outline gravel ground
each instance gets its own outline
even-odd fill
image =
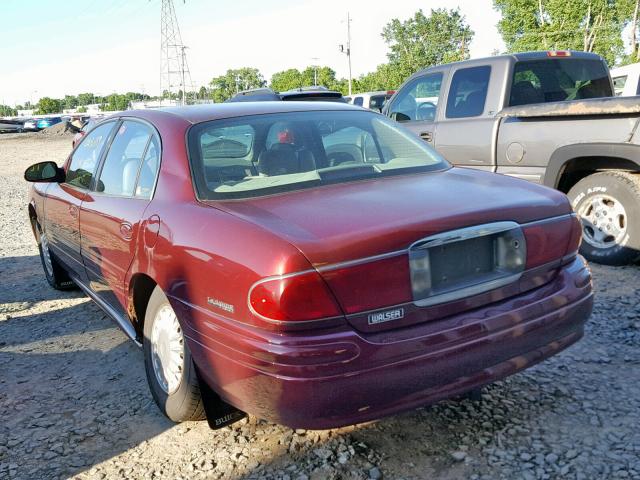
[[[56,292],[46,285],[26,216],[26,186],[21,173],[30,163],[47,159],[63,161],[70,149],[70,136],[0,135],[0,478],[46,479],[51,478],[130,478],[403,479],[433,478],[458,479],[640,478],[640,293],[637,289],[640,272],[639,267],[612,268],[593,265],[597,297],[595,310],[583,341],[546,362],[485,389],[480,402],[453,400],[372,423],[327,431],[300,431],[250,418],[218,431],[210,431],[205,421],[173,425],[158,412],[147,389],[141,353],[94,304],[79,292]]]

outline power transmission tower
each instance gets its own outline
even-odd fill
[[[173,0],[162,0],[161,17],[161,58],[160,87],[161,95],[168,90],[170,100],[177,86],[182,92],[181,104],[186,104],[187,86],[192,87],[192,81],[186,57],[185,50],[187,47],[183,44],[173,2]]]

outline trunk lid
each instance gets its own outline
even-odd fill
[[[396,312],[385,313],[393,322],[374,322],[362,316],[363,312],[374,310],[370,301],[357,302],[358,296],[367,299],[375,298],[375,309],[412,301],[411,274],[407,249],[415,242],[438,233],[495,222],[514,222],[521,224],[571,213],[571,208],[564,195],[551,189],[508,177],[460,168],[452,168],[445,171],[347,183],[239,201],[211,201],[211,205],[258,225],[285,239],[300,250],[324,278],[353,325],[361,330],[376,331],[420,321],[419,316]],[[426,306],[420,310],[442,310],[440,306]],[[474,262],[468,254],[465,263]],[[417,308],[412,303],[410,310]]]

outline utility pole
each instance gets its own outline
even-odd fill
[[[313,69],[314,67],[314,86],[318,86],[317,74],[317,70],[318,68],[317,61],[320,59],[317,57],[312,57],[312,59],[314,62]]]
[[[346,50],[344,45],[339,45],[340,52],[346,54],[348,59],[349,81],[348,95],[352,95],[352,81],[351,58],[351,48],[350,43],[351,39],[350,32],[350,26],[351,20],[349,12],[347,14],[347,39]]]

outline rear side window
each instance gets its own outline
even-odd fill
[[[363,97],[355,97],[353,100],[353,105],[359,106],[363,106]]]
[[[142,159],[144,158],[152,135],[151,129],[143,123],[127,120],[122,123],[114,137],[103,165],[96,188],[97,192],[118,196],[133,196]]]
[[[491,67],[488,65],[457,70],[453,76],[447,101],[446,118],[462,118],[475,117],[481,115],[484,111],[485,104],[490,77]]]
[[[110,133],[114,125],[114,122],[109,122],[99,126],[85,136],[73,154],[66,176],[65,183],[85,189],[89,188],[96,170],[103,148]]]
[[[405,121],[434,121],[443,78],[442,73],[434,73],[422,76],[415,79],[404,87],[399,91],[389,109],[389,116],[400,122]]]
[[[517,62],[514,68],[509,106],[512,106],[603,97],[607,97],[612,95],[611,87],[608,73],[602,61],[565,58]]]

